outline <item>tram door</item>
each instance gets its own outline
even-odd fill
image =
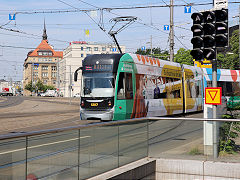
[[[131,118],[133,104],[134,90],[135,83],[133,83],[133,73],[131,72],[120,72],[118,75],[117,79],[117,83],[116,87],[117,91],[116,91],[115,104],[114,116],[114,120],[118,120],[129,119]]]

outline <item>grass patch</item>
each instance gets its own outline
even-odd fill
[[[201,155],[202,154],[198,147],[195,147],[191,149],[189,153],[191,155]]]

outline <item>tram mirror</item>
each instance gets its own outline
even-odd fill
[[[78,73],[79,72],[75,71],[74,76],[74,81],[76,82],[77,81]]]

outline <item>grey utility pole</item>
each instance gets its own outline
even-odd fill
[[[150,53],[152,58],[152,34],[150,38],[151,48],[151,52]]]
[[[173,18],[173,0],[170,0],[170,61],[173,62],[174,60],[174,32],[173,25],[174,27]]]
[[[218,123],[217,121],[213,121],[213,155],[215,160],[218,156],[218,141],[219,137],[218,132]],[[212,87],[217,87],[217,59],[212,62]],[[213,107],[213,119],[214,119],[218,118],[216,117],[217,111],[217,105],[212,105]],[[216,59],[217,57],[217,49],[216,51]]]
[[[239,37],[239,53],[238,51],[239,57],[239,66],[240,64],[240,4],[239,6],[239,15],[237,16],[233,16],[233,18],[237,18],[238,16],[239,20],[239,26],[238,24],[239,28],[239,35],[238,33]]]

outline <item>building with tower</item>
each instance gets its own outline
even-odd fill
[[[32,82],[33,86],[37,83],[38,79],[42,81],[44,85],[52,85],[57,88],[57,75],[58,70],[57,66],[59,61],[61,60],[63,56],[63,52],[61,51],[55,51],[52,46],[48,43],[45,21],[44,22],[44,27],[43,31],[42,40],[41,42],[36,49],[29,52],[28,53],[23,65],[24,66],[23,75],[23,89],[24,89],[23,94],[25,95],[29,95],[32,93],[24,88],[29,82]]]

